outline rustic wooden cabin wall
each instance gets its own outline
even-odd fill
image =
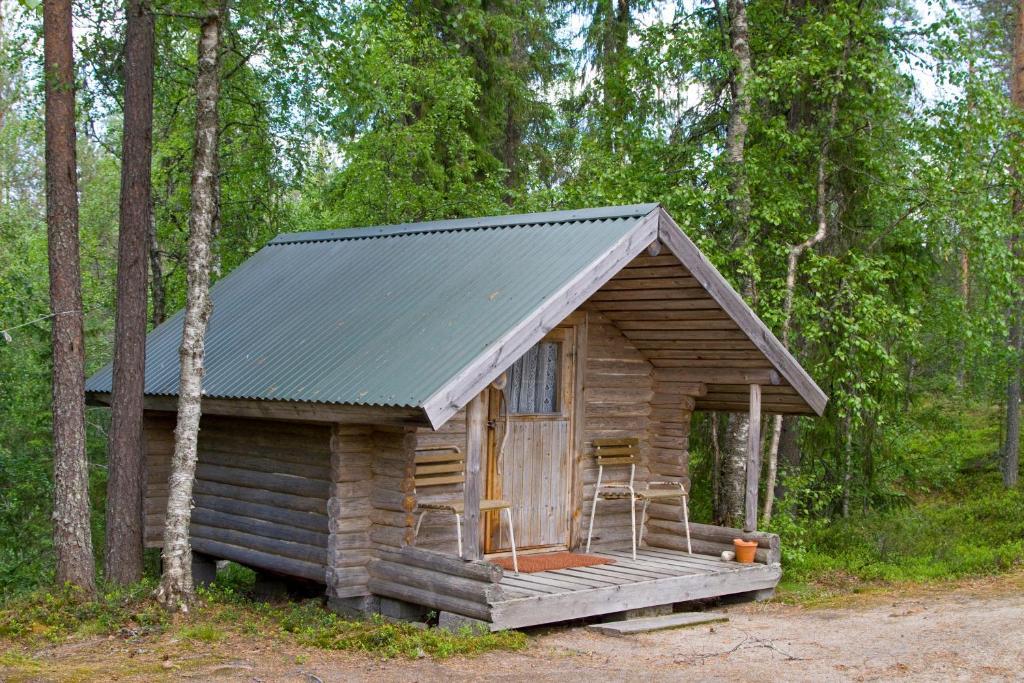
[[[374,425],[335,425],[331,435],[331,492],[328,507],[330,522],[326,572],[328,595],[335,598],[347,598],[368,594],[368,564],[383,549],[397,549],[411,542],[415,501],[413,489],[414,470],[415,428]]]
[[[190,533],[194,550],[211,556],[319,582],[324,582],[328,539],[327,501],[330,475],[329,428],[325,426],[216,416],[202,417]],[[170,455],[173,448],[174,415],[147,412],[145,425],[147,454],[146,543],[152,547],[161,545]]]
[[[591,503],[594,495],[598,469],[593,455],[592,440],[596,438],[640,437],[643,465],[637,468],[636,483],[641,487],[649,478],[650,447],[649,434],[651,407],[654,391],[651,365],[606,316],[591,305],[587,305],[587,336],[583,390],[583,429],[582,450],[577,455],[582,488],[577,504],[576,518],[580,520],[574,539],[577,547],[585,543]],[[602,501],[598,505],[594,523],[593,548],[629,545],[631,525],[628,501]],[[623,481],[629,476],[626,468],[605,472],[605,480]]]

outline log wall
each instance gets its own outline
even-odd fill
[[[250,566],[324,583],[329,531],[326,502],[330,491],[330,428],[326,426],[204,415],[201,424],[190,536],[194,550]],[[147,545],[158,547],[162,542],[163,510],[166,504],[166,481],[173,441],[173,415],[146,415],[147,452]]]
[[[326,573],[329,597],[346,598],[370,594],[368,565],[382,549],[397,549],[412,541],[414,498],[413,488],[414,468],[415,428],[392,427],[365,425],[336,425],[331,434],[331,484],[328,508],[330,519],[330,534],[327,553],[328,565]]]
[[[599,438],[639,437],[643,464],[636,469],[636,484],[642,487],[651,475],[648,466],[651,454],[649,431],[654,385],[651,365],[606,316],[588,305],[586,344],[584,354],[582,449],[577,455],[577,471],[582,480],[581,496],[577,503],[582,529],[576,539],[576,547],[585,545],[590,513],[598,472],[593,455],[592,439]],[[629,544],[631,527],[628,501],[599,501],[594,521],[593,544],[596,548]],[[606,469],[605,480],[623,481],[628,478],[628,469],[619,467]]]

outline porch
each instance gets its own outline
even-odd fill
[[[527,627],[624,611],[744,593],[756,598],[775,588],[781,576],[779,537],[774,534],[739,530],[703,524],[691,524],[693,554],[686,552],[685,540],[673,522],[659,522],[633,559],[629,543],[597,549],[591,553],[612,561],[608,564],[515,574],[485,560],[464,560],[450,554],[411,546],[381,552],[379,558],[368,563],[369,590],[375,595],[431,608],[456,621],[469,618],[492,630]],[[720,555],[739,536],[758,542],[754,563],[722,562]]]
[[[778,565],[742,564],[721,561],[718,556],[649,547],[639,549],[634,562],[629,547],[592,553],[613,560],[610,564],[516,575],[507,572],[499,582],[504,596],[491,604],[491,630],[525,627],[680,602],[773,589],[781,577],[781,569]]]

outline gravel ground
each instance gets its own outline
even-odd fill
[[[257,640],[233,639],[196,654],[196,662],[171,662],[156,676],[151,666],[132,670],[101,640],[60,647],[31,655],[45,666],[34,671],[0,667],[0,680],[62,680],[62,671],[80,680],[202,680],[331,682],[336,681],[568,681],[769,680],[800,681],[862,680],[947,681],[1024,680],[1024,574],[950,586],[851,596],[832,606],[811,608],[772,603],[738,605],[725,608],[729,622],[625,637],[606,636],[578,627],[562,627],[533,632],[530,648],[518,653],[491,653],[472,659],[379,661],[359,654],[280,648]]]

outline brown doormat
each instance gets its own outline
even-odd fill
[[[550,553],[523,555],[518,556],[518,565],[520,573],[532,573],[555,570],[614,563],[615,559],[593,555],[562,551]],[[500,566],[507,571],[513,571],[513,562],[511,557],[492,558],[489,561]]]

